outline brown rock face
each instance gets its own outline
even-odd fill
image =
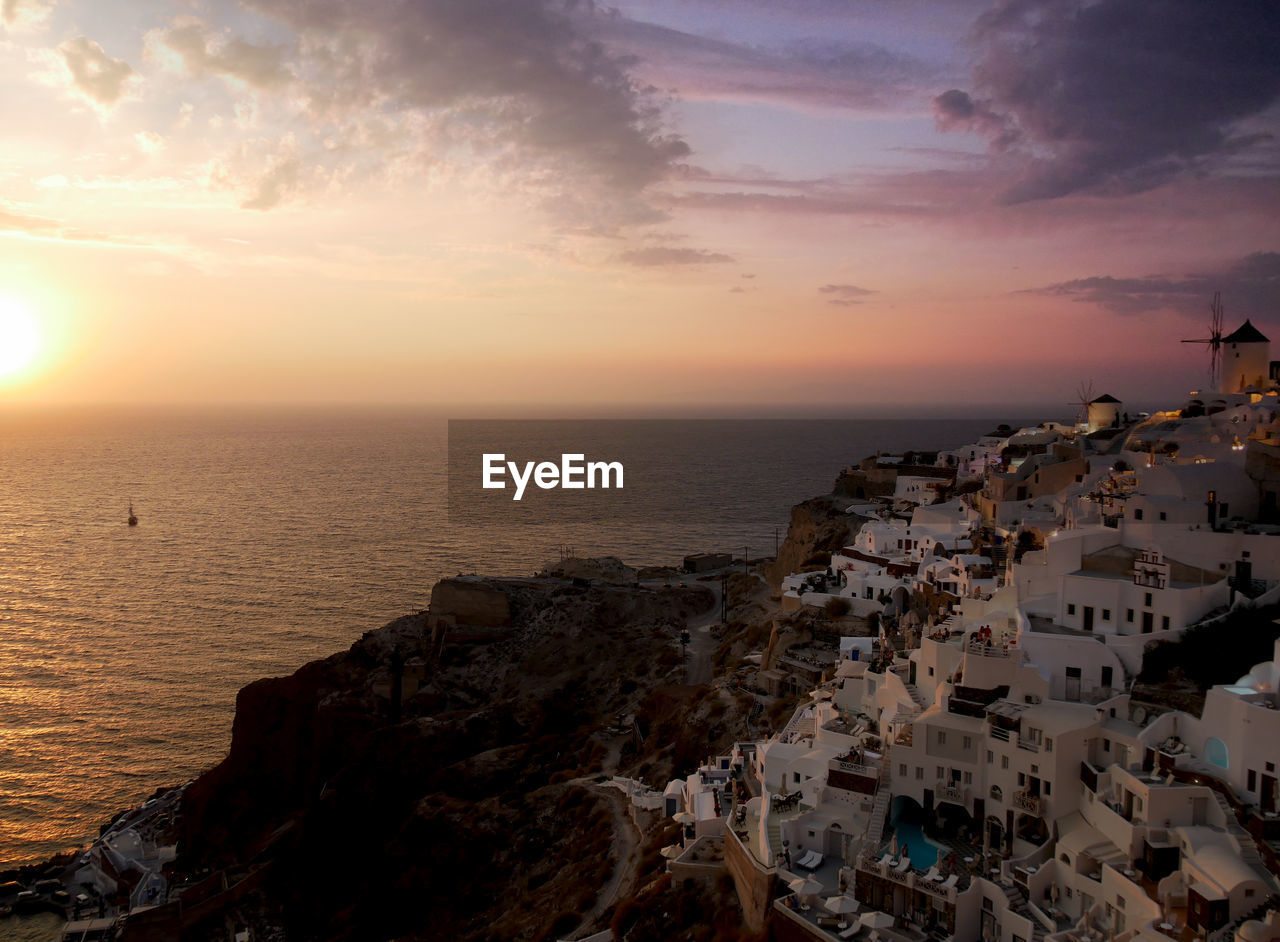
[[[447,617],[451,616],[455,625],[474,627],[505,627],[511,624],[510,602],[506,594],[486,581],[472,578],[458,578],[439,581],[432,589],[430,608],[432,615]]]
[[[612,831],[604,797],[569,781],[600,775],[605,754],[617,745],[609,732],[618,714],[634,712],[646,689],[670,679],[680,658],[673,637],[685,620],[712,607],[714,596],[704,587],[650,589],[576,584],[562,580],[461,580],[438,585],[432,600],[467,618],[510,626],[481,640],[451,641],[447,631],[440,651],[432,653],[427,614],[405,617],[363,637],[349,651],[307,665],[289,677],[259,680],[240,691],[228,758],[191,784],[184,798],[180,869],[225,868],[230,875],[265,865],[262,896],[283,911],[291,939],[530,939],[590,908],[600,883],[581,876],[607,872]],[[422,683],[395,714],[385,693],[392,663],[424,663]]]
[[[771,592],[778,594],[783,577],[803,569],[806,563],[818,554],[838,551],[848,543],[865,518],[843,513],[845,501],[830,497],[816,497],[793,507],[787,534],[776,559],[762,567]]]

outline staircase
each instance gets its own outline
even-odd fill
[[[815,732],[815,720],[810,708],[799,707],[793,715],[778,737],[779,741],[786,743],[792,743],[800,739],[813,736]],[[811,715],[801,716],[808,708]]]
[[[1015,885],[1000,883],[1000,887],[1008,902],[1009,910],[1029,920],[1032,926],[1032,935],[1031,942],[1042,942],[1049,933],[1038,920],[1027,904],[1027,898],[1021,888]]]
[[[770,815],[767,825],[768,849],[770,856],[770,861],[776,860],[778,854],[782,851],[781,824],[774,815]]]
[[[1240,824],[1234,811],[1224,797],[1216,789],[1212,789],[1211,794],[1223,812],[1227,823],[1226,828],[1227,833],[1236,840],[1240,849],[1239,857],[1246,864],[1257,869],[1268,870],[1253,838]]]
[[[914,684],[906,684],[906,689],[917,708],[917,714],[924,711],[930,705]]]
[[[891,797],[891,765],[887,748],[881,759],[880,777],[864,846],[872,851],[881,845]]]

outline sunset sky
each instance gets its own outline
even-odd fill
[[[1168,401],[1205,382],[1205,349],[1177,341],[1205,335],[1213,291],[1222,291],[1228,330],[1247,318],[1280,343],[1280,5],[1242,0],[638,0],[611,5],[547,0],[118,0],[0,0],[0,333],[29,314],[40,343],[33,361],[0,378],[0,402],[412,402],[460,409],[518,403],[570,412],[617,408],[862,409],[938,403],[1066,403],[1083,381],[1132,402]]]

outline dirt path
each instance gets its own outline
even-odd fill
[[[572,935],[577,936],[583,935],[587,929],[598,931],[605,927],[596,925],[597,921],[616,903],[634,892],[640,853],[640,835],[630,816],[629,797],[616,788],[592,784],[597,789],[609,798],[613,814],[613,839],[612,852],[615,864],[612,875],[600,889],[595,905],[585,914],[578,928]]]

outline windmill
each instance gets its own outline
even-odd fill
[[[1213,390],[1217,390],[1219,383],[1219,374],[1221,363],[1221,347],[1223,340],[1223,309],[1220,292],[1215,292],[1211,309],[1212,315],[1210,329],[1210,334],[1209,338],[1183,340],[1184,343],[1200,343],[1209,345],[1210,353],[1210,386]]]
[[[1094,397],[1093,383],[1091,381],[1087,383],[1083,382],[1077,387],[1077,400],[1071,404],[1078,406],[1076,423],[1078,427],[1088,428],[1089,422],[1089,407]]]

